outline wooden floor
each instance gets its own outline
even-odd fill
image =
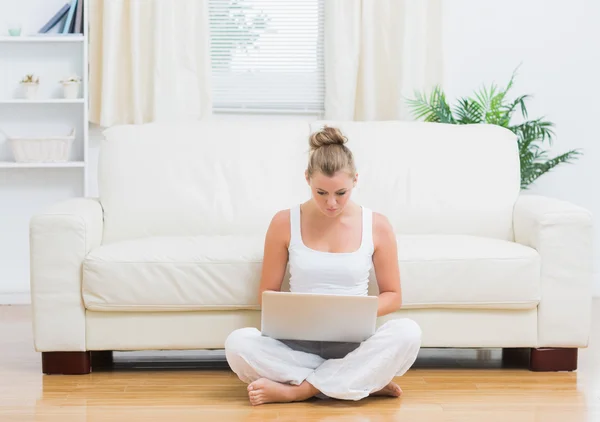
[[[249,405],[243,384],[226,367],[220,353],[119,353],[115,355],[116,365],[110,371],[81,376],[45,376],[41,374],[40,355],[33,351],[29,306],[0,307],[0,421],[98,422],[103,421],[218,421],[227,422],[269,421],[376,422],[395,421],[559,422],[600,421],[600,300],[594,303],[593,333],[590,348],[580,351],[579,371],[571,373],[534,373],[524,369],[503,367],[498,350],[422,350],[415,365],[405,376],[395,379],[405,391],[401,399],[371,398],[356,403],[317,399],[304,403],[267,405],[254,408]]]

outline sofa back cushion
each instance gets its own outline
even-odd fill
[[[310,192],[304,177],[308,148],[309,125],[305,122],[255,122],[155,123],[114,127],[106,130],[99,161],[99,192],[105,215],[104,242],[151,236],[253,234],[264,233],[274,213],[306,199]]]
[[[520,168],[518,148],[515,135],[507,129],[491,125],[455,125],[415,122],[318,122],[311,123],[311,131],[317,130],[325,124],[340,128],[348,138],[348,145],[355,157],[359,179],[353,198],[363,205],[386,215],[398,233],[413,234],[470,234],[512,240],[512,213],[514,204],[520,192]]]
[[[359,182],[353,198],[359,203],[387,215],[398,233],[431,233],[468,234],[512,239],[512,207],[519,192],[519,162],[515,138],[509,131],[493,126],[456,126],[409,122],[312,122],[274,121],[215,121],[180,123],[158,123],[118,126],[106,130],[99,161],[99,193],[104,212],[104,243],[150,236],[207,235],[263,235],[276,212],[302,202],[310,197],[310,190],[304,178],[310,133],[326,124],[339,127],[349,139],[348,145],[354,153],[359,173]]]

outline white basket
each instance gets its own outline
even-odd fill
[[[75,137],[75,128],[68,135],[58,136],[34,137],[7,137],[10,143],[11,148],[16,162],[65,162],[69,160],[70,156],[71,147]]]

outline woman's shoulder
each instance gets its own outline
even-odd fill
[[[290,224],[290,217],[291,209],[287,208],[289,209],[283,209],[276,212],[272,218],[271,223],[272,225],[281,226],[283,226],[287,224],[288,228]]]
[[[394,236],[394,230],[392,225],[387,216],[378,212],[372,211],[372,220],[373,234],[374,238],[379,238],[383,237]]]
[[[379,226],[383,226],[388,225],[390,224],[389,220],[387,216],[379,212],[373,211],[371,211],[373,223],[375,227],[376,223]]]
[[[268,230],[267,235],[267,240],[274,241],[279,241],[289,243],[291,235],[290,209],[284,209],[275,213],[271,220]]]

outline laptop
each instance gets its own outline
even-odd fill
[[[359,343],[367,339],[375,333],[376,327],[378,304],[378,298],[374,296],[362,296],[264,291],[262,297],[261,331],[263,335],[280,340],[299,340]]]

